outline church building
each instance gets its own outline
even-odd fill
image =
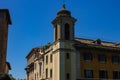
[[[93,40],[81,38],[76,38],[75,35],[75,23],[77,20],[73,17],[72,16],[70,11],[65,8],[65,4],[59,12],[58,12],[56,17],[52,22],[54,29],[54,42],[50,44],[48,44],[44,46],[34,48],[30,51],[26,57],[27,61],[26,71],[27,75],[27,80],[120,80],[120,44],[118,43],[114,43],[100,40],[100,39]]]

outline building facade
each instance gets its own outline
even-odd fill
[[[94,40],[79,38],[75,38],[74,33],[75,32],[74,29],[76,20],[75,18],[71,16],[71,12],[67,10],[66,9],[64,5],[62,9],[57,13],[57,17],[52,21],[54,28],[54,41],[52,44],[48,44],[44,46],[39,47],[32,49],[30,53],[26,56],[27,62],[26,72],[27,74],[27,80],[90,80],[88,79],[97,80],[108,79],[115,80],[120,79],[120,44],[109,42],[101,41],[100,39]]]
[[[9,11],[6,9],[0,9],[0,74],[7,74],[10,69],[11,69],[10,64],[6,61],[7,51],[7,47],[8,33],[8,25],[11,24],[11,19],[10,18]]]

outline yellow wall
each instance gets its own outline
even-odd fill
[[[89,50],[90,49],[82,49],[78,52],[80,52],[80,57],[81,71],[81,77],[84,78],[84,71],[85,69],[89,69],[93,70],[93,77],[95,78],[99,78],[99,70],[104,69],[107,71],[108,71],[108,78],[110,79],[114,78],[112,76],[114,75],[112,74],[114,70],[116,70],[120,71],[120,63],[118,64],[116,64],[112,63],[112,55],[113,53],[117,53],[118,52],[106,51],[100,51],[96,49],[97,50],[93,49]],[[84,56],[83,55],[85,51],[86,53],[86,51],[90,52],[89,51],[91,52],[93,56],[93,60],[91,61],[86,61],[84,60]],[[99,53],[107,55],[106,56],[106,62],[104,63],[99,62],[98,59],[98,54],[101,54]],[[120,54],[119,55],[120,57]]]

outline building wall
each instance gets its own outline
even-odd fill
[[[0,73],[5,73],[6,59],[7,53],[6,55],[7,50],[7,46],[8,32],[8,25],[6,20],[4,19],[7,17],[5,12],[1,12],[3,13],[0,12],[1,16],[2,14],[2,17],[0,16],[2,19],[0,21],[0,66],[1,64],[0,69]]]
[[[60,69],[61,73],[60,76],[60,80],[67,80],[67,76],[69,73],[69,77],[71,80],[75,80],[76,78],[76,62],[75,64],[76,60],[76,55],[74,47],[72,45],[74,44],[70,41],[65,41],[67,40],[63,41],[61,39],[60,44]],[[69,55],[69,58],[66,57]]]
[[[81,75],[80,73],[81,78],[84,78],[84,70],[87,69],[93,70],[93,77],[95,78],[99,78],[99,70],[104,70],[108,71],[108,77],[109,79],[113,79],[113,75],[112,71],[116,71],[114,70],[120,71],[120,63],[116,64],[112,63],[112,59],[111,58],[113,54],[118,54],[119,56],[120,58],[120,56],[119,52],[115,51],[117,52],[113,51],[111,51],[107,50],[109,51],[104,50],[92,49],[85,49],[81,48],[83,49],[79,49],[80,57],[80,66],[81,70],[80,68],[81,72],[80,70]],[[91,52],[93,56],[93,60],[91,61],[85,61],[84,58],[84,53],[86,52]],[[104,54],[106,57],[106,62],[102,62],[104,63],[98,61],[98,55],[100,54]]]
[[[34,80],[35,79],[34,68],[34,61],[35,57],[34,50],[32,50],[29,54],[31,55],[27,56],[27,67],[30,69],[26,70],[27,76],[27,80]]]

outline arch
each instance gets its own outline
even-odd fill
[[[54,29],[55,29],[54,33],[55,41],[56,41],[58,37],[56,36],[58,36],[57,33],[58,35],[57,29],[57,25],[55,25]]]
[[[66,23],[65,26],[65,31],[64,32],[65,36],[65,40],[70,40],[70,27],[68,23]]]

